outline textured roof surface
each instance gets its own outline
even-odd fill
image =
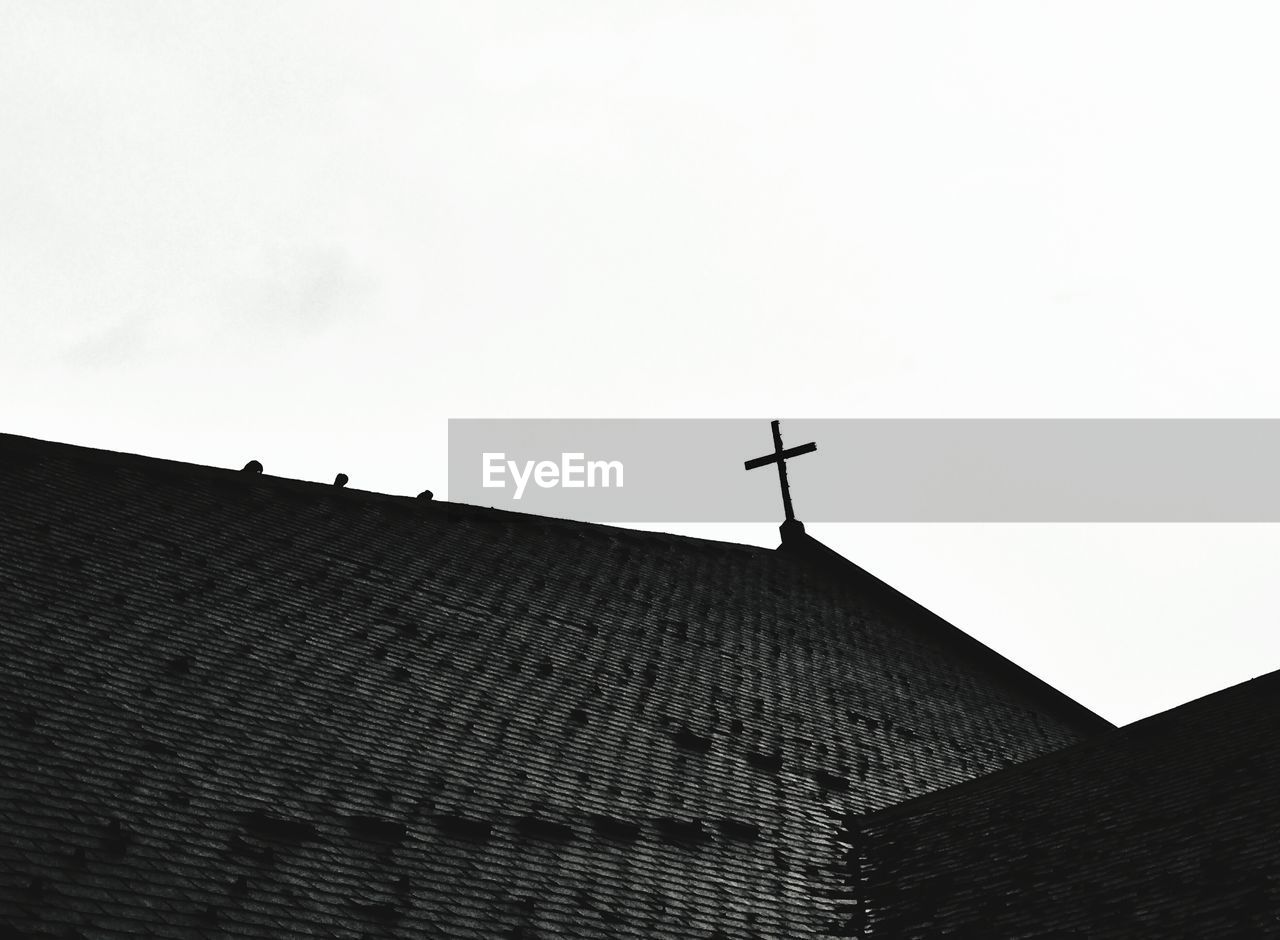
[[[847,822],[846,882],[863,911],[845,922],[847,935],[871,937],[1004,936],[1169,937],[1280,937],[1280,672],[1275,672],[1012,769]]]
[[[837,833],[845,819],[1066,746],[1107,724],[1035,683],[1012,681],[1000,659],[873,586],[785,552],[553,520],[0,437],[0,923],[23,935],[217,937],[513,937],[788,938],[818,936],[848,920]]]

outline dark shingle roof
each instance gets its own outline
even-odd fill
[[[1108,725],[1035,681],[1010,682],[1006,663],[870,587],[788,552],[560,521],[0,436],[0,925],[38,935],[201,937],[524,937],[781,938],[819,935],[841,915],[836,841],[842,819],[1066,746]]]
[[[855,910],[859,901],[864,913],[847,918],[848,935],[875,937],[997,936],[1194,937],[1280,936],[1280,720],[1280,672],[1275,672],[1013,768],[846,822],[846,882]]]

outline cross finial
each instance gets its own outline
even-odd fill
[[[789,458],[816,451],[816,443],[812,442],[784,450],[780,432],[780,421],[774,420],[771,424],[775,452],[744,462],[745,469],[750,470],[773,463],[777,464],[785,515],[784,526],[800,525],[795,518],[790,494],[785,462]]]

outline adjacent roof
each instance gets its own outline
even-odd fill
[[[847,936],[928,937],[953,936],[1221,937],[1280,936],[1280,674],[1274,672],[1023,765],[846,822]]]
[[[0,436],[0,925],[25,935],[220,937],[505,937],[788,938],[820,935],[841,921],[839,832],[841,820],[1060,749],[1110,726],[949,627],[875,586],[799,554],[376,494]]]

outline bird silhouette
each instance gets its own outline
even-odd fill
[[[263,472],[263,467],[262,463],[255,459],[250,461],[242,468],[242,472],[246,472],[250,473],[259,474]]]
[[[344,473],[338,473],[334,481],[334,486],[340,488],[345,486],[349,481],[349,477]]]

